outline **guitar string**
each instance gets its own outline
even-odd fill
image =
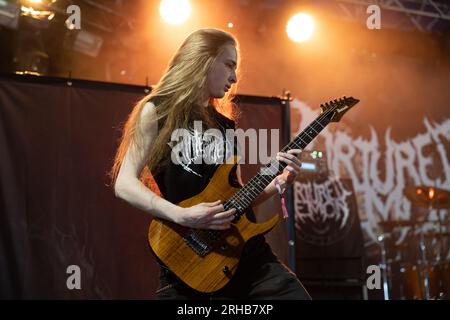
[[[258,183],[261,181],[252,181],[255,180],[261,179],[268,185],[273,179],[272,177],[267,180],[262,176],[258,173],[237,192],[229,199],[225,202],[225,206],[228,203],[237,203],[242,206],[242,209],[245,210],[251,203],[264,189],[259,190],[260,186]],[[304,130],[281,150],[290,149],[292,144],[297,147],[302,149],[308,145],[315,137],[311,137],[308,133],[308,130],[311,129],[316,133],[316,137],[320,133],[331,120],[326,117],[333,111],[344,101],[338,101],[336,106],[324,112],[316,119]],[[248,190],[253,197],[248,199],[243,194],[242,196],[245,200],[243,203],[237,199],[235,199],[244,189],[248,189],[247,186],[252,187],[257,187],[256,191],[251,188]],[[206,232],[212,236],[216,236],[222,233],[216,230],[209,230]],[[309,141],[305,142],[302,137],[305,133],[309,137]],[[324,120],[324,119],[328,120],[328,123],[324,125],[320,122]],[[316,131],[315,125],[318,125],[320,128]],[[280,163],[275,159],[276,165],[280,165]],[[296,141],[297,139],[300,140],[298,145]],[[255,191],[254,195],[250,191]],[[303,147],[300,143],[304,143]],[[253,184],[257,183],[258,185]]]
[[[277,174],[273,172],[269,172],[272,173],[268,181],[263,175],[258,174],[249,181],[242,187],[240,191],[236,192],[227,202],[231,202],[238,203],[244,209],[255,199],[248,198],[244,195],[239,193],[247,192],[247,194],[255,190],[250,187],[256,187],[256,192],[252,195],[257,197],[263,189],[259,190],[260,185],[255,185],[258,181],[253,181],[259,179],[266,183],[270,183],[273,179],[272,176]],[[335,110],[333,108],[323,113],[315,120],[300,134],[286,146],[283,150],[287,148],[290,149],[292,144],[299,148],[303,148],[307,146],[313,139],[307,132],[310,127],[314,132],[319,133],[325,127],[319,122],[324,120],[328,114]],[[307,138],[302,139],[302,135],[306,134],[309,138],[309,141],[307,143]],[[294,141],[298,140],[297,139],[301,140],[298,143],[303,143],[305,146],[299,145]],[[321,127],[318,131],[314,128],[315,124]],[[274,161],[279,163],[273,163],[278,166],[281,164],[276,160]],[[239,198],[243,198],[246,200],[239,200]]]
[[[269,170],[271,174],[268,181],[265,176],[258,174],[247,183],[241,190],[231,197],[228,201],[231,202],[237,203],[245,209],[254,199],[248,198],[244,195],[252,195],[253,197],[258,196],[263,189],[258,189],[261,187],[258,180],[261,180],[266,183],[270,183],[273,179],[273,176],[277,174]],[[293,145],[300,148],[304,148],[308,144],[314,139],[306,132],[310,129],[318,133],[314,127],[316,125],[322,127],[319,132],[325,127],[321,123],[317,122],[324,119],[317,119],[311,123],[305,131],[289,143],[285,148]],[[305,146],[299,145],[295,142],[298,138]],[[271,163],[279,167],[280,163],[275,160],[276,162]],[[302,139],[302,134],[306,134],[309,138]],[[256,191],[252,188],[256,187]],[[252,193],[253,190],[256,193]],[[243,200],[238,198],[244,198]],[[241,193],[240,195],[237,193]],[[257,183],[258,185],[254,184]]]

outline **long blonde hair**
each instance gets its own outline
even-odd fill
[[[168,143],[174,128],[188,128],[194,119],[204,120],[208,124],[212,124],[206,108],[198,105],[206,83],[207,74],[211,66],[217,57],[222,51],[225,45],[232,44],[238,52],[238,42],[231,34],[217,29],[200,29],[190,34],[184,41],[172,58],[164,74],[152,91],[135,105],[124,126],[121,139],[110,174],[111,180],[114,184],[126,153],[132,143],[138,147],[142,147],[142,139],[141,132],[142,123],[141,110],[148,101],[155,103],[156,119],[148,119],[148,121],[158,121],[158,132],[147,160],[147,168],[151,173],[155,173],[168,161],[169,148]],[[239,113],[231,101],[236,91],[234,85],[232,90],[227,92],[223,98],[210,101],[218,111],[230,118],[235,119]]]

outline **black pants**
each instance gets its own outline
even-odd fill
[[[197,300],[228,299],[255,299],[259,300],[270,299],[297,300],[310,300],[311,298],[294,273],[285,266],[272,252],[269,245],[263,240],[250,241],[244,250],[240,263],[234,276],[226,286],[218,291],[213,293],[204,293],[194,290],[183,283],[171,272],[165,267],[161,265],[160,274],[160,284],[158,289],[155,294],[155,299],[178,299],[182,300],[189,299]]]

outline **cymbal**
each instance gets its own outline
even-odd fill
[[[442,209],[446,208],[450,208],[450,192],[445,190],[433,187],[423,186],[412,186],[404,189],[404,195],[415,205],[424,208]]]

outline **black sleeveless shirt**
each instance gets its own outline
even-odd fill
[[[220,164],[224,163],[229,156],[236,153],[236,146],[231,150],[231,141],[227,140],[226,129],[235,129],[235,122],[216,111],[214,107],[208,106],[208,112],[213,121],[214,125],[211,129],[216,129],[216,135],[220,132],[221,138],[214,141],[205,141],[204,137],[206,134],[206,140],[210,140],[214,138],[208,132],[206,127],[203,123],[183,132],[189,131],[189,141],[185,140],[186,136],[176,143],[172,142],[172,148],[171,152],[168,156],[173,157],[172,153],[175,152],[174,144],[180,143],[177,148],[178,151],[184,152],[183,157],[178,158],[178,164],[171,159],[154,175],[155,180],[164,198],[172,203],[176,203],[194,196],[204,190]],[[230,181],[235,187],[239,187],[235,171],[232,171]],[[205,159],[205,151],[209,155]]]

